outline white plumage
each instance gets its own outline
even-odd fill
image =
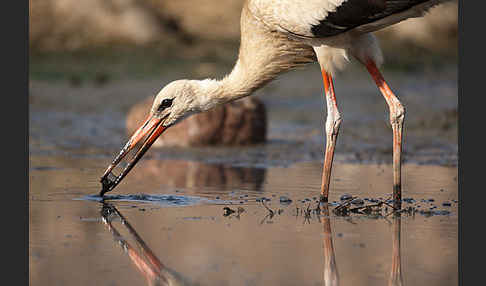
[[[338,29],[343,29],[342,33],[328,37],[320,37],[313,34],[312,27],[317,25],[328,17],[329,13],[335,12],[343,5],[352,0],[295,0],[291,1],[269,0],[249,0],[247,6],[251,14],[260,21],[270,30],[275,30],[299,41],[304,42],[318,50],[318,58],[320,65],[333,75],[337,69],[342,69],[350,54],[361,60],[367,56],[375,60],[378,66],[383,62],[382,54],[379,45],[373,35],[369,33],[410,18],[423,16],[426,11],[435,5],[446,1],[440,0],[424,1],[407,9],[369,23],[361,25],[349,30],[342,26],[332,25]],[[397,1],[401,2],[413,2],[411,1]]]

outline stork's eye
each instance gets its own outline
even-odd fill
[[[164,99],[161,103],[158,108],[158,111],[161,111],[165,109],[166,108],[170,107],[172,104],[173,99]]]

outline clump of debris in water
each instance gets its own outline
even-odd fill
[[[341,204],[335,202],[332,204],[337,205],[332,211],[336,216],[349,216],[353,214],[380,217],[386,217],[395,214],[401,214],[413,216],[418,213],[419,214],[427,217],[437,215],[449,215],[451,211],[445,210],[438,210],[436,205],[433,205],[434,199],[422,199],[420,202],[430,205],[420,205],[412,198],[406,198],[402,199],[400,205],[396,205],[392,199],[381,199],[365,198],[363,199],[345,194],[341,198]],[[449,208],[452,205],[448,200],[441,205]]]
[[[324,211],[324,215],[329,215],[329,209],[336,216],[346,217],[355,216],[365,216],[371,218],[385,218],[392,215],[399,215],[414,216],[417,214],[427,217],[445,215],[449,215],[451,212],[445,209],[439,210],[437,205],[434,204],[435,199],[423,199],[419,202],[412,198],[405,198],[401,200],[400,206],[397,206],[391,198],[386,199],[382,198],[361,198],[346,194],[341,196],[340,202],[335,202],[326,203],[325,207],[317,198],[309,199],[297,200],[295,210],[295,216],[303,215],[308,222],[313,214],[320,216]],[[269,212],[264,220],[273,218],[275,214],[281,215],[284,209],[272,210],[264,203],[273,199],[262,197],[255,200],[257,202],[261,202],[262,206]],[[284,196],[280,198],[280,205],[287,207],[294,201],[289,198]],[[225,212],[224,216],[228,216],[233,213],[237,214],[238,218],[241,213],[240,206],[237,212],[227,207],[223,208]],[[442,202],[442,207],[451,207],[453,203],[457,204],[458,200],[452,200]],[[298,203],[304,204],[299,207]],[[314,200],[315,205],[311,204]]]

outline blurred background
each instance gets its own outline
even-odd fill
[[[142,49],[141,54],[159,59],[151,64],[155,66],[166,61],[181,58],[202,61],[222,61],[232,64],[236,57],[239,38],[239,20],[243,0],[187,0],[183,1],[165,0],[88,0],[80,2],[73,0],[30,0],[30,24],[29,35],[32,60],[31,72],[36,75],[40,72],[37,68],[37,57],[62,53],[66,55],[78,52],[100,52],[100,49],[121,49],[126,52],[125,57],[134,57],[132,49]],[[418,62],[443,60],[445,56],[453,62],[457,56],[457,37],[458,33],[457,20],[457,1],[452,1],[433,9],[426,17],[406,21],[377,33],[382,44],[388,62],[398,61],[397,57],[416,57]],[[204,68],[200,68],[200,72],[204,74]]]

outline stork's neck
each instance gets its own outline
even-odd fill
[[[222,91],[221,97],[222,97],[227,101],[231,101],[250,95],[255,91],[276,77],[283,69],[271,67],[267,62],[258,62],[258,59],[250,59],[250,61],[241,58],[240,56],[231,72],[220,81],[219,81]]]
[[[302,57],[298,58],[301,61],[295,61],[296,57],[289,57],[283,56],[280,50],[270,48],[267,50],[261,50],[255,53],[250,57],[242,57],[240,49],[240,57],[231,72],[222,79],[218,80],[206,79],[199,82],[200,89],[199,96],[205,104],[203,104],[203,111],[219,105],[224,104],[250,95],[256,90],[272,80],[280,74],[300,64],[311,61],[306,57],[306,61],[302,61]]]
[[[255,64],[252,68],[243,64],[238,59],[232,71],[220,80],[207,79],[198,81],[199,90],[198,91],[198,96],[201,100],[201,104],[202,110],[207,110],[216,106],[224,104],[250,95],[256,90],[261,87],[266,83],[274,78],[279,74],[280,70],[269,69],[262,65]]]
[[[300,65],[314,61],[315,57],[314,53],[311,47],[297,41],[291,41],[287,36],[274,31],[269,30],[266,26],[252,15],[245,5],[242,10],[241,23],[241,42],[239,52],[239,57],[231,73],[221,80],[206,80],[199,82],[203,93],[199,95],[210,104],[206,105],[210,108],[216,105],[222,104],[247,96],[270,81],[283,72]]]

